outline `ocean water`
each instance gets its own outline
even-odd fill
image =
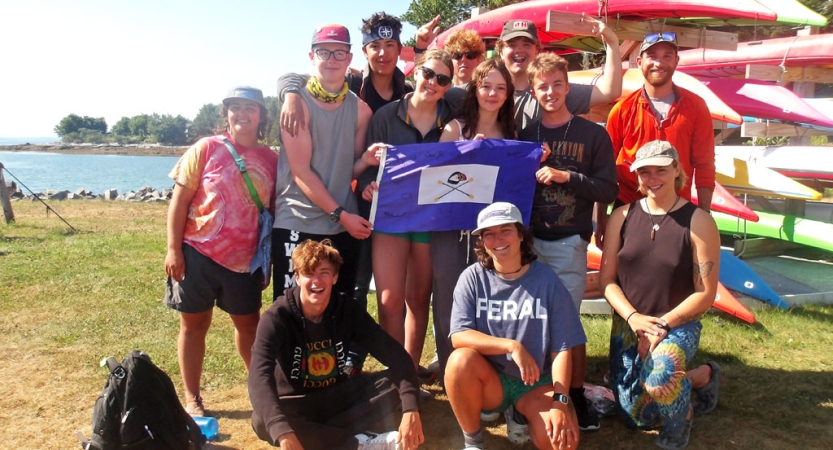
[[[57,142],[61,140],[58,137],[52,136],[50,137],[0,137],[0,146],[9,145],[37,144],[47,144]]]
[[[31,152],[0,152],[0,160],[7,169],[2,173],[7,182],[15,180],[10,173],[16,177],[27,187],[36,193],[49,189],[66,190],[73,192],[79,188],[83,188],[96,194],[101,194],[108,189],[117,189],[120,194],[147,186],[161,190],[173,187],[173,181],[167,175],[179,158],[174,156],[83,155]],[[21,186],[25,194],[31,193]]]

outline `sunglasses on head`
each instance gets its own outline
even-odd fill
[[[676,32],[662,32],[660,33],[655,33],[647,34],[644,39],[644,43],[652,44],[660,42],[668,42],[676,44]]]
[[[421,66],[420,69],[422,73],[425,80],[430,80],[436,77],[436,83],[440,86],[444,87],[449,85],[452,81],[451,77],[446,75],[438,74],[433,70],[425,66]]]
[[[459,61],[465,56],[466,59],[470,60],[474,60],[478,58],[482,53],[478,51],[469,51],[471,52],[457,53],[452,53],[451,55],[453,60]]]

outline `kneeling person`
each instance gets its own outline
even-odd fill
[[[523,224],[520,211],[513,204],[497,202],[480,212],[474,234],[479,236],[476,249],[478,261],[463,272],[454,291],[450,338],[455,349],[449,358],[445,376],[445,386],[455,415],[463,431],[467,448],[483,448],[483,433],[480,423],[480,413],[506,411],[508,438],[518,443],[530,438],[538,449],[577,448],[579,436],[577,419],[568,396],[571,372],[571,348],[586,343],[586,338],[569,293],[549,267],[535,260],[532,235]],[[515,410],[528,420],[528,436],[517,424]]]
[[[327,239],[321,242],[307,240],[293,251],[292,259],[297,285],[287,289],[261,318],[252,352],[252,363],[248,381],[250,400],[253,406],[252,425],[259,438],[284,449],[360,449],[364,447],[415,449],[424,441],[418,407],[418,383],[414,367],[405,349],[380,328],[370,315],[344,294],[333,290],[343,259]],[[390,370],[349,379],[340,369],[345,364],[351,341],[361,345]],[[372,438],[362,434],[370,426],[389,417],[400,406],[404,412],[397,432],[384,433]],[[391,429],[395,424],[385,423]]]

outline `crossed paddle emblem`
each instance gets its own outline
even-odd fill
[[[455,191],[465,195],[473,200],[474,196],[460,189],[461,187],[474,181],[474,178],[470,178],[461,172],[455,172],[448,177],[448,178],[445,182],[439,179],[437,183],[451,188],[446,192],[433,200],[437,203],[442,198]]]

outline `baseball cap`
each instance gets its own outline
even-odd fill
[[[324,43],[336,43],[350,45],[350,37],[349,30],[344,26],[336,24],[326,24],[320,26],[314,31],[312,39],[312,46]]]
[[[538,44],[539,40],[537,30],[534,22],[526,20],[512,20],[504,23],[503,30],[501,34],[500,39],[505,42],[517,37],[526,37]]]
[[[663,42],[671,44],[675,49],[679,49],[679,45],[678,45],[675,32],[661,32],[659,33],[654,33],[646,34],[641,44],[639,53],[640,55],[654,45],[658,44]]]
[[[643,145],[636,153],[634,162],[630,166],[631,173],[642,167],[649,166],[668,166],[674,161],[679,161],[679,156],[677,151],[670,142],[666,141],[655,140]]]
[[[522,215],[518,208],[513,204],[506,202],[496,202],[484,208],[478,215],[477,222],[477,228],[471,233],[475,235],[480,235],[482,231],[487,228],[512,223],[518,223],[523,224]]]
[[[230,100],[237,98],[246,99],[252,101],[265,108],[266,107],[263,95],[261,90],[250,86],[238,86],[229,90],[227,96],[223,100],[223,104],[227,107]]]

